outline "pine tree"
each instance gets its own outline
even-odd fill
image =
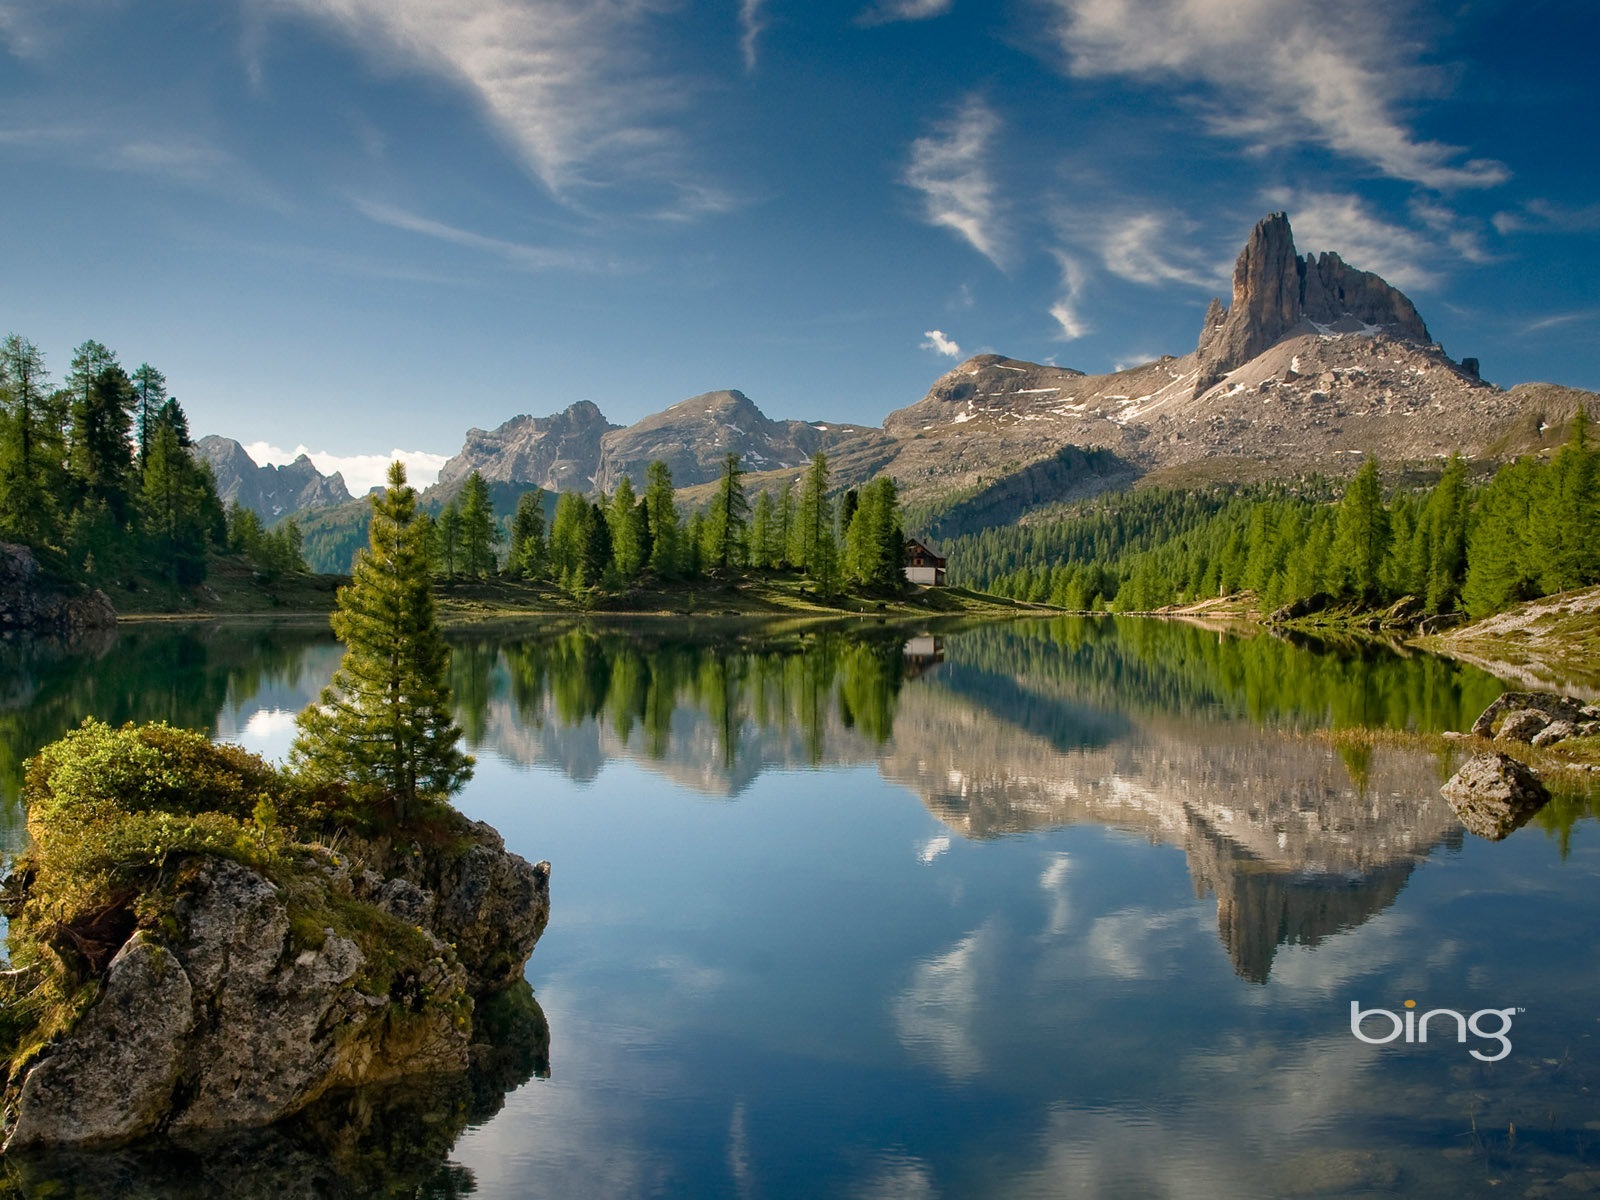
[[[776,515],[774,502],[770,492],[764,490],[759,493],[754,504],[749,531],[749,546],[748,557],[752,565],[761,568],[769,568],[776,565],[770,554]]]
[[[749,504],[742,485],[743,472],[738,453],[730,452],[724,456],[723,473],[707,514],[706,529],[705,562],[707,567],[725,571],[739,564],[744,556],[744,546]]]
[[[466,480],[461,495],[461,528],[460,533],[461,555],[464,573],[473,578],[483,578],[494,574],[496,566],[494,547],[500,539],[501,532],[494,520],[493,505],[488,485],[479,471],[474,470]]]
[[[647,513],[635,493],[631,479],[625,474],[621,479],[606,511],[606,518],[611,538],[613,559],[617,574],[622,581],[633,581],[646,564]]]
[[[124,525],[130,514],[132,495],[129,484],[133,461],[131,442],[131,413],[135,400],[133,385],[109,349],[91,339],[76,349],[67,382],[70,404],[71,435],[68,450],[69,468],[83,500],[103,502],[114,524]]]
[[[1421,527],[1426,536],[1417,539],[1426,552],[1425,603],[1430,610],[1443,613],[1455,608],[1465,577],[1469,507],[1465,462],[1457,455],[1453,455],[1428,499]]]
[[[142,363],[132,374],[132,383],[136,399],[133,421],[138,450],[137,462],[142,469],[148,455],[150,438],[157,418],[167,400],[167,380],[163,373],[146,363]]]
[[[525,579],[534,579],[542,576],[546,566],[544,491],[538,487],[520,494],[513,520],[507,566],[508,570]]]
[[[0,345],[0,411],[6,419],[0,429],[0,535],[40,547],[57,540],[62,532],[63,458],[60,406],[51,393],[42,353],[28,340],[12,333]]]
[[[1500,469],[1480,497],[1468,545],[1467,571],[1462,590],[1462,603],[1470,615],[1477,619],[1497,612],[1510,604],[1536,596],[1538,568],[1531,540],[1537,505],[1540,467],[1535,460],[1524,457]]]
[[[1541,591],[1547,594],[1571,589],[1593,581],[1600,572],[1600,530],[1596,523],[1596,487],[1600,480],[1595,451],[1587,444],[1587,414],[1580,403],[1572,423],[1568,439],[1541,474],[1530,537],[1538,566],[1538,581]]]
[[[172,581],[188,586],[204,580],[213,527],[222,510],[209,471],[196,462],[190,452],[185,434],[187,426],[176,400],[168,400],[150,420],[140,495],[140,513],[147,543],[159,569]]]
[[[576,591],[599,581],[588,577],[585,572],[590,533],[591,506],[583,497],[573,492],[563,492],[558,499],[549,537],[549,555],[551,575],[565,589]]]
[[[422,802],[446,798],[470,778],[473,760],[458,748],[461,732],[452,719],[447,674],[449,655],[435,618],[427,553],[416,508],[416,491],[407,485],[404,465],[391,464],[386,492],[373,498],[368,548],[357,555],[351,584],[339,589],[332,626],[347,651],[321,699],[297,716],[298,732],[290,752],[291,766],[313,781],[344,781],[393,799],[402,820]]]
[[[648,465],[644,499],[648,533],[651,546],[649,564],[657,575],[666,578],[676,575],[680,569],[682,530],[675,504],[674,489],[669,469],[666,463],[656,459]]]
[[[462,558],[463,519],[460,507],[456,500],[452,499],[441,512],[434,529],[434,552],[438,569],[447,580],[453,580]]]
[[[1338,509],[1333,549],[1334,567],[1341,590],[1368,603],[1376,602],[1380,595],[1380,573],[1390,541],[1388,514],[1383,504],[1377,462],[1369,457],[1348,486]]]
[[[824,552],[824,543],[833,543],[831,507],[827,499],[829,472],[825,453],[818,451],[814,456],[803,480],[790,542],[789,559],[795,566],[811,570],[812,566]],[[837,547],[833,546],[833,557],[837,560]]]

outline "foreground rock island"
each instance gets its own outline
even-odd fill
[[[497,832],[441,803],[403,814],[382,812],[339,786],[309,784],[236,747],[213,745],[201,734],[158,725],[114,729],[90,721],[34,758],[27,777],[28,825],[34,842],[4,884],[4,911],[11,921],[11,969],[0,982],[0,1041],[5,1149],[114,1145],[160,1133],[174,1138],[273,1124],[335,1092],[404,1078],[464,1072],[484,1048],[484,1016],[504,997],[527,989],[522,970],[549,917],[549,863],[532,864],[506,849]]]

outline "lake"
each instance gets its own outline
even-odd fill
[[[1594,796],[1565,795],[1501,843],[1467,834],[1437,790],[1455,767],[1450,757],[1329,731],[1464,729],[1503,686],[1486,674],[1437,659],[1368,646],[1329,647],[1163,621],[1061,619],[961,626],[560,623],[452,633],[452,687],[478,770],[457,804],[499,828],[514,851],[552,862],[552,921],[526,972],[548,1023],[548,1046],[498,1073],[349,1102],[293,1130],[203,1147],[31,1161],[11,1169],[24,1192],[59,1195],[949,1197],[1583,1196],[1600,1192],[1599,833]],[[329,635],[310,628],[136,625],[83,650],[0,647],[0,783],[7,845],[21,844],[20,761],[81,718],[170,720],[277,757],[340,655]],[[1407,999],[1434,1015],[1426,1043],[1403,1034]],[[1353,1036],[1351,1003],[1371,1011]]]

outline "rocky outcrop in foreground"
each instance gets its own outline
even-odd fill
[[[14,633],[74,635],[91,630],[114,627],[118,618],[108,599],[100,590],[75,591],[46,580],[31,550],[20,544],[0,543],[0,635]]]
[[[123,1143],[158,1132],[177,1137],[273,1124],[335,1091],[416,1076],[466,1071],[471,1061],[476,1007],[520,980],[524,966],[549,917],[549,863],[532,864],[508,851],[493,829],[452,813],[436,844],[353,843],[342,853],[299,846],[290,865],[269,872],[223,856],[195,855],[181,864],[167,915],[151,923],[129,896],[125,913],[101,914],[72,939],[90,965],[107,956],[95,998],[68,1030],[15,1069],[5,1088],[6,1148]],[[7,914],[22,915],[29,880],[14,882]]]

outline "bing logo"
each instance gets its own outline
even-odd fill
[[[1404,1003],[1404,1014],[1379,1008],[1361,1009],[1359,1001],[1351,1001],[1351,1031],[1354,1037],[1367,1044],[1384,1045],[1402,1038],[1407,1043],[1427,1043],[1430,1023],[1434,1023],[1436,1040],[1441,1030],[1446,1037],[1453,1030],[1457,1043],[1466,1044],[1469,1032],[1486,1043],[1497,1042],[1499,1047],[1496,1053],[1487,1053],[1475,1048],[1468,1052],[1482,1062],[1495,1062],[1507,1057],[1513,1048],[1509,1036],[1514,1015],[1525,1012],[1524,1008],[1482,1009],[1467,1016],[1454,1010],[1434,1009],[1418,1015],[1415,1000],[1407,999]],[[1369,1021],[1389,1023],[1386,1032],[1376,1036],[1363,1031]],[[1486,1022],[1496,1027],[1484,1027]]]

